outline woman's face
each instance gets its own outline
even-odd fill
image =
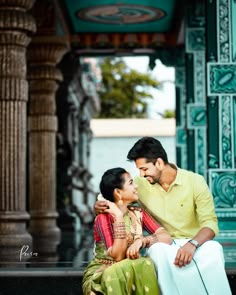
[[[125,173],[123,176],[124,178],[124,182],[123,187],[121,190],[122,194],[122,198],[123,202],[128,203],[138,200],[138,197],[137,186],[134,182],[132,178],[129,173]]]

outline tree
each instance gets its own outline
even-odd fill
[[[146,117],[146,112],[147,98],[153,98],[149,91],[150,87],[158,88],[161,83],[154,79],[148,74],[144,74],[129,68],[122,59],[118,58],[114,59],[115,58],[106,57],[101,64],[102,81],[101,88],[98,92],[101,103],[101,111],[98,116],[100,118],[129,118],[133,117],[140,118]]]
[[[175,111],[173,110],[165,110],[163,114],[163,118],[175,118]]]

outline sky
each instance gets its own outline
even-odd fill
[[[152,70],[148,69],[149,57],[147,56],[138,57],[125,57],[123,58],[127,65],[131,68],[144,73],[150,72],[153,77],[159,81],[164,81],[162,90],[158,90],[154,89],[150,91],[154,98],[149,102],[148,113],[150,118],[158,118],[166,110],[175,110],[175,71],[174,67],[168,67],[163,64],[160,60],[156,60],[156,67]]]

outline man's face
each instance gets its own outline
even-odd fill
[[[136,167],[139,169],[140,175],[142,177],[144,177],[152,184],[158,183],[161,176],[161,170],[158,169],[158,163],[149,162],[148,163],[146,158],[139,158],[135,160]]]

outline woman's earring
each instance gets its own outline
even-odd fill
[[[121,199],[119,199],[118,204],[119,206],[123,205],[123,200]]]

